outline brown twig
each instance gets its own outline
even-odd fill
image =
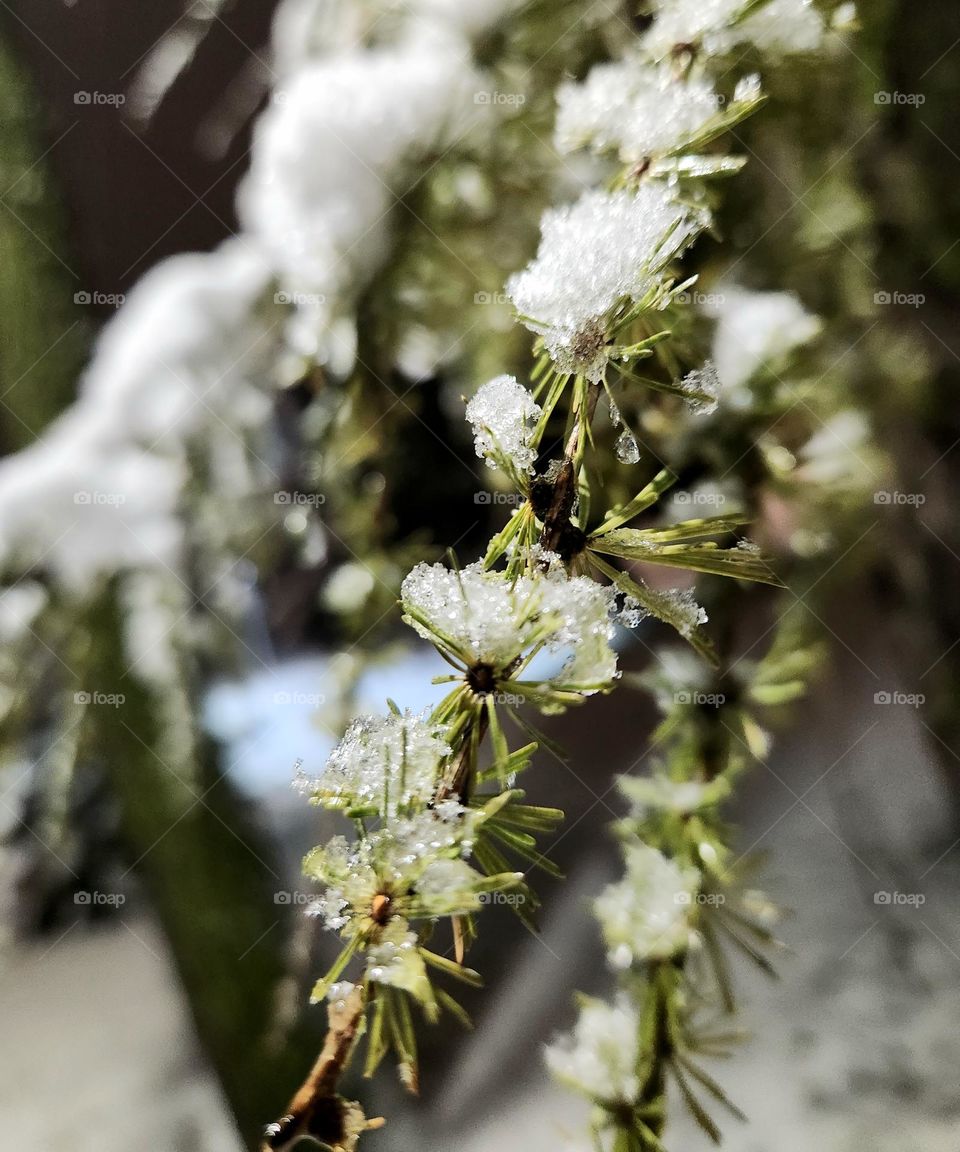
[[[578,481],[576,460],[585,430],[592,421],[600,394],[600,385],[593,385],[588,389],[585,412],[578,415],[565,447],[563,458],[553,484],[553,489],[548,507],[543,519],[543,528],[540,539],[540,544],[544,551],[562,554],[564,541],[571,528],[570,522],[577,494]]]
[[[341,1005],[331,1006],[329,1010],[329,1027],[322,1050],[310,1072],[292,1099],[285,1114],[266,1128],[261,1146],[262,1152],[288,1152],[300,1139],[309,1138],[335,1149],[344,1147],[349,1139],[348,1120],[350,1111],[358,1112],[358,1107],[342,1099],[337,1093],[337,1087],[359,1033],[364,1011],[363,990],[355,987]],[[379,1127],[383,1120],[365,1121],[367,1127]]]

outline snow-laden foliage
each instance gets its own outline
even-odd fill
[[[314,988],[314,1001],[328,999],[335,1063],[311,1104],[335,1118],[330,1146],[351,1150],[367,1125],[359,1106],[338,1096],[337,1085],[363,1034],[368,1074],[393,1050],[405,1085],[417,1086],[415,1009],[465,1015],[443,982],[480,980],[463,962],[491,893],[502,897],[532,927],[538,905],[527,872],[554,868],[539,846],[563,814],[528,802],[515,784],[538,748],[514,739],[531,709],[555,714],[618,684],[617,628],[659,620],[715,666],[706,609],[688,574],[777,586],[778,579],[761,550],[735,535],[749,515],[695,507],[675,516],[662,503],[676,476],[659,462],[665,445],[711,442],[695,459],[704,487],[731,471],[744,489],[755,482],[754,446],[772,470],[795,467],[794,490],[852,470],[824,433],[778,453],[746,419],[759,393],[820,330],[796,297],[717,285],[711,359],[696,358],[682,314],[695,282],[683,258],[712,222],[719,175],[736,173],[744,158],[725,152],[724,132],[764,102],[756,63],[821,48],[828,24],[805,0],[655,0],[652,21],[622,53],[559,85],[554,141],[564,156],[542,184],[561,201],[542,212],[538,249],[505,286],[519,322],[534,334],[532,355],[488,368],[465,408],[478,456],[504,473],[514,510],[475,564],[430,563],[382,545],[380,568],[353,553],[376,539],[378,510],[345,519],[349,559],[323,584],[322,603],[335,616],[359,615],[380,584],[399,597],[403,621],[452,667],[443,701],[422,715],[392,711],[355,718],[325,764],[308,764],[296,787],[341,822],[340,833],[307,854],[303,870],[319,887],[309,913],[340,940],[340,954]],[[431,299],[425,284],[391,280],[391,257],[417,272],[428,265],[418,241],[394,247],[411,215],[455,264],[464,258],[419,217],[421,184],[439,168],[434,207],[495,217],[504,183],[537,186],[537,172],[494,172],[498,132],[523,104],[515,61],[497,72],[497,53],[539,13],[510,0],[319,4],[286,0],[274,24],[278,83],[254,130],[251,163],[240,197],[241,237],[213,254],[171,261],[149,276],[104,335],[77,402],[36,446],[0,466],[0,559],[7,573],[50,572],[52,590],[92,603],[119,574],[136,660],[173,681],[177,662],[170,592],[196,566],[222,581],[259,541],[242,539],[251,519],[262,537],[275,521],[304,536],[307,568],[324,559],[325,529],[307,518],[281,482],[273,404],[278,388],[296,382],[314,401],[297,434],[331,428],[326,444],[348,476],[351,455],[404,400],[390,384],[411,362],[442,363],[438,330],[394,323],[393,311]],[[713,963],[721,1008],[730,1006],[719,929],[756,956],[771,939],[762,901],[743,893],[718,813],[747,752],[761,756],[766,735],[753,712],[797,694],[797,653],[774,650],[711,693],[719,677],[665,661],[657,684],[663,762],[652,777],[621,782],[630,811],[618,824],[625,873],[593,901],[617,987],[609,1004],[585,1000],[573,1033],[547,1050],[550,1069],[596,1104],[592,1125],[633,1151],[661,1149],[669,1071],[702,1125],[712,1128],[686,1077],[723,1096],[697,1064],[693,1005],[711,997],[691,956]],[[48,610],[47,588],[31,582],[0,594],[0,630],[19,640]],[[276,1149],[316,1132],[299,1096],[267,1136]],[[373,392],[371,382],[391,395],[355,438],[341,427]],[[390,464],[373,447],[359,485],[373,498],[388,485]],[[855,413],[826,427],[840,441],[856,436]],[[619,18],[589,49],[624,39]],[[525,260],[518,229],[507,244],[514,269]],[[683,578],[662,580],[662,567],[683,569]]]

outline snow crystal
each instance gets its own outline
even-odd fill
[[[441,761],[451,752],[444,738],[444,730],[408,713],[402,716],[365,716],[355,719],[331,755],[322,773],[313,779],[299,774],[295,786],[325,806],[335,807],[374,806],[382,816],[390,817],[411,806],[423,806],[431,800],[435,791]]]
[[[680,46],[697,45],[704,41],[709,51],[711,44],[710,37],[722,32],[729,36],[731,28],[751,0],[654,0],[652,6],[655,16],[654,23],[642,38],[642,47],[657,58],[662,58]]]
[[[408,817],[396,819],[378,834],[385,842],[389,839],[391,856],[402,866],[454,851],[463,857],[471,852],[478,826],[482,818],[479,810],[465,807],[455,800],[447,799],[433,807]]]
[[[596,382],[602,377],[606,358],[604,317],[623,297],[638,301],[658,286],[664,268],[707,223],[706,217],[676,203],[662,186],[646,183],[636,192],[589,191],[572,205],[546,211],[541,222],[542,236],[537,256],[525,269],[508,280],[507,291],[527,326],[543,335],[549,352],[562,371],[582,372]]]
[[[770,0],[731,30],[738,43],[752,43],[761,51],[772,56],[816,51],[822,44],[825,28],[823,19],[810,0]]]
[[[734,102],[752,103],[761,97],[761,79],[758,73],[751,73],[741,78],[736,84],[734,94]]]
[[[331,1005],[343,1005],[344,1003],[354,990],[356,986],[352,982],[344,980],[333,983],[329,988],[327,994],[327,998]]]
[[[671,67],[652,67],[637,57],[622,61],[594,66],[582,84],[566,83],[559,88],[555,140],[558,151],[565,153],[587,146],[598,152],[616,150],[623,161],[630,163],[671,153],[698,134],[720,109],[719,98],[708,81],[697,78],[679,80]]]
[[[473,425],[476,453],[493,465],[499,453],[511,460],[519,472],[531,472],[537,454],[531,445],[534,426],[542,414],[542,410],[525,387],[512,375],[500,375],[482,386],[466,406],[466,418]]]
[[[626,873],[624,879],[608,886],[595,902],[595,911],[602,927],[611,963],[618,968],[627,968],[635,962],[667,958],[688,947],[691,939],[690,912],[701,879],[697,868],[679,865],[651,847],[637,842],[626,847]]]
[[[545,1049],[545,1061],[550,1072],[560,1081],[592,1098],[611,1103],[632,1103],[638,1095],[640,1084],[637,1073],[638,1049],[641,1026],[636,1006],[625,992],[620,992],[612,1006],[594,998],[584,999],[573,1033],[559,1037]]]

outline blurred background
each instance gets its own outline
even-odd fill
[[[530,97],[486,151],[438,157],[394,206],[395,263],[358,300],[362,370],[349,375],[344,410],[331,399],[334,370],[288,365],[270,385],[268,428],[241,469],[213,439],[184,452],[189,484],[177,507],[184,530],[177,567],[121,579],[98,563],[97,548],[116,526],[83,522],[65,558],[18,560],[3,523],[2,704],[0,1104],[6,1147],[41,1152],[239,1152],[282,1107],[314,1057],[325,1023],[306,995],[332,946],[304,916],[299,857],[332,829],[288,787],[298,758],[315,771],[351,713],[390,698],[415,709],[431,703],[434,660],[405,634],[393,605],[402,573],[451,542],[467,563],[506,514],[470,444],[459,396],[495,372],[521,364],[527,342],[501,296],[503,279],[533,253],[540,210],[563,179],[547,142],[554,84],[600,58],[635,6],[611,4],[600,16],[564,2],[532,18],[528,41],[497,28],[480,52],[505,90]],[[738,969],[749,1041],[718,1074],[751,1123],[725,1127],[734,1152],[911,1148],[955,1152],[960,1109],[960,907],[954,895],[960,867],[960,530],[954,500],[960,460],[960,198],[960,16],[950,0],[875,0],[824,62],[790,64],[770,75],[771,105],[736,135],[750,166],[726,191],[719,243],[694,256],[708,283],[734,261],[752,287],[795,292],[823,320],[830,340],[802,370],[809,426],[772,422],[808,446],[821,426],[856,409],[870,423],[852,479],[836,443],[809,449],[806,468],[844,497],[811,517],[786,605],[761,598],[731,639],[732,650],[759,658],[773,612],[797,617],[798,643],[822,642],[827,650],[808,696],[769,720],[776,739],[730,808],[740,850],[762,857],[762,885],[788,912],[778,982]],[[26,469],[15,461],[73,401],[101,329],[122,320],[140,278],[172,255],[211,251],[241,230],[235,198],[249,162],[254,122],[282,80],[301,9],[334,49],[356,33],[329,5],[289,3],[283,41],[263,0],[159,0],[139,7],[113,0],[0,0],[0,434],[0,512],[14,513]],[[543,882],[542,936],[531,937],[506,909],[489,909],[473,961],[488,984],[470,1003],[476,1031],[427,1030],[421,1100],[407,1100],[387,1075],[348,1087],[390,1125],[369,1137],[370,1148],[584,1147],[582,1107],[547,1081],[539,1048],[572,1018],[572,992],[606,987],[601,947],[586,903],[618,866],[606,826],[618,811],[613,776],[642,765],[657,711],[647,695],[626,689],[548,725],[570,754],[569,765],[542,754],[525,787],[569,814],[552,852],[568,880]],[[149,387],[163,390],[164,339],[177,340],[175,312],[138,313]],[[624,646],[623,667],[641,673],[664,636],[647,624]],[[760,502],[772,536],[785,517],[773,485]],[[63,572],[97,569],[97,593],[79,595]],[[707,1146],[680,1118],[670,1147]],[[231,423],[231,396],[209,422]],[[477,190],[483,161],[496,173]]]

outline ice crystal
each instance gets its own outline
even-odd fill
[[[761,92],[761,79],[758,73],[751,73],[741,78],[736,84],[734,94],[734,102],[751,103],[759,99]]]
[[[697,628],[708,622],[708,616],[705,609],[697,603],[694,593],[691,589],[671,589],[657,593],[669,603],[669,609],[673,623],[682,636],[689,638]]]
[[[633,464],[638,462],[641,455],[638,443],[633,433],[628,429],[624,429],[616,443],[616,456],[622,463]]]
[[[571,1034],[561,1036],[545,1048],[545,1059],[548,1069],[560,1081],[591,1098],[610,1104],[629,1104],[634,1102],[641,1088],[637,1071],[641,1025],[636,1005],[625,992],[621,992],[613,1005],[591,998],[583,1000],[577,1021]]]
[[[654,0],[653,6],[655,21],[642,38],[642,47],[659,59],[669,54],[679,47],[704,44],[708,51],[722,49],[723,43],[717,41],[718,34],[723,34],[725,40],[730,34],[730,29],[747,7],[751,0]]]
[[[609,643],[613,635],[614,593],[587,577],[567,578],[561,569],[510,580],[502,573],[484,571],[479,563],[458,572],[424,562],[405,578],[401,593],[407,621],[422,636],[439,645],[470,668],[482,665],[491,669],[495,677],[512,678],[524,657],[543,648],[553,652],[570,651],[561,671],[540,681],[545,687],[591,693],[608,686],[616,676],[616,655]]]
[[[595,902],[595,912],[601,924],[611,963],[618,968],[626,968],[636,962],[668,958],[689,946],[691,939],[690,914],[700,881],[700,874],[696,868],[678,865],[654,848],[638,843],[627,845],[625,878],[608,886]]]
[[[333,1007],[342,1006],[354,990],[356,985],[349,981],[340,981],[332,984],[329,989],[327,995],[327,999]]]
[[[494,465],[498,456],[506,457],[520,473],[531,471],[536,457],[532,444],[534,426],[543,412],[528,390],[511,375],[501,375],[482,385],[466,407],[466,417],[473,427],[477,455]]]
[[[713,361],[707,360],[700,369],[690,371],[681,382],[682,389],[688,393],[687,405],[690,411],[699,415],[710,415],[717,409],[721,387],[721,381]]]
[[[720,109],[720,100],[709,81],[697,78],[678,80],[673,69],[667,66],[656,67],[632,57],[622,61],[595,66],[581,84],[565,83],[559,88],[555,141],[559,152],[566,153],[586,146],[598,152],[616,151],[624,162],[631,163],[668,154],[682,147],[699,133]]]
[[[658,184],[645,184],[636,192],[589,191],[572,205],[546,211],[541,223],[542,234],[537,256],[525,269],[508,280],[508,293],[527,326],[543,335],[549,353],[562,370],[581,373],[598,382],[606,364],[606,315],[623,298],[639,301],[660,286],[662,271],[707,223],[706,217],[674,202],[669,192]]]
[[[333,808],[370,807],[383,817],[392,817],[412,807],[421,807],[429,802],[435,791],[441,761],[451,752],[444,738],[444,730],[408,713],[402,716],[365,716],[355,719],[331,755],[322,773],[313,779],[298,774],[297,786],[321,805]]]

